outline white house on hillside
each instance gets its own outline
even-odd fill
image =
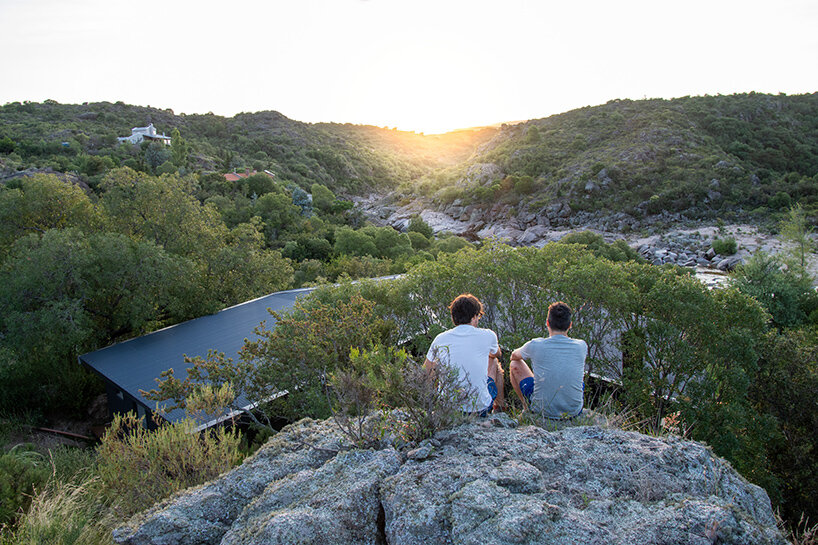
[[[171,138],[164,134],[158,135],[156,129],[152,123],[145,127],[138,127],[132,128],[132,132],[131,136],[125,137],[118,137],[118,141],[121,143],[126,143],[137,144],[145,140],[162,142],[168,146],[171,142]]]

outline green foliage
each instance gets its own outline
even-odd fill
[[[22,388],[27,380],[30,391],[26,406],[52,407],[56,403],[83,403],[95,384],[76,365],[75,358],[78,353],[101,346],[113,339],[126,338],[153,328],[163,320],[177,320],[190,314],[199,302],[191,298],[192,287],[183,281],[191,276],[192,265],[189,261],[169,254],[151,242],[137,242],[122,235],[103,233],[88,235],[74,229],[48,230],[42,237],[30,235],[16,241],[0,275],[0,324],[6,334],[3,344],[17,354],[17,362],[1,370],[7,379],[12,375]],[[49,376],[50,380],[44,381],[36,376]]]
[[[431,246],[430,252],[436,256],[440,253],[454,253],[461,249],[470,247],[469,242],[462,238],[457,236],[447,236],[437,239]]]
[[[761,410],[773,416],[779,424],[780,434],[768,444],[771,462],[780,483],[785,500],[781,506],[786,520],[797,520],[803,513],[812,520],[818,515],[818,504],[814,492],[818,486],[818,444],[814,432],[818,423],[818,412],[812,409],[815,404],[815,393],[818,389],[818,331],[805,329],[786,331],[782,333],[769,332],[762,347],[758,370],[750,392],[751,401]]]
[[[412,247],[415,251],[428,249],[431,245],[431,240],[419,232],[410,230],[407,234],[409,238]]]
[[[159,175],[175,174],[178,170],[174,163],[170,161],[165,161],[156,169],[156,173]]]
[[[269,175],[262,173],[258,173],[244,178],[239,182],[243,192],[247,196],[255,195],[256,197],[260,197],[269,193],[280,190]]]
[[[331,374],[331,383],[334,399],[333,417],[348,437],[357,445],[362,447],[376,445],[386,436],[393,441],[417,442],[430,437],[437,431],[449,428],[463,421],[462,404],[470,395],[469,388],[460,381],[458,370],[440,364],[435,374],[430,374],[404,351],[378,346],[370,350],[351,349],[349,367]],[[376,409],[381,410],[380,417],[370,415]]]
[[[61,181],[55,175],[37,175],[20,179],[19,188],[0,191],[0,255],[19,237],[29,233],[42,233],[49,229],[60,229],[70,227],[78,227],[86,230],[95,228],[100,222],[100,218],[87,195],[77,186]]]
[[[419,216],[413,216],[410,220],[408,227],[408,232],[410,233],[415,232],[422,235],[427,239],[432,240],[434,239],[434,233],[431,227],[428,223]]]
[[[738,248],[736,240],[732,237],[726,237],[722,238],[718,238],[714,239],[712,245],[713,249],[717,254],[725,256],[732,255],[736,253]]]
[[[178,168],[182,168],[186,167],[188,162],[189,146],[188,142],[182,137],[178,128],[174,128],[171,134],[171,155],[173,164]]]
[[[0,141],[0,153],[9,154],[13,152],[15,148],[15,144],[13,140],[11,140],[8,136],[4,136]]]
[[[308,193],[299,187],[295,187],[292,192],[292,203],[296,206],[300,208],[302,215],[309,216],[312,210],[312,202]]]
[[[361,256],[369,255],[374,257],[379,252],[372,237],[361,231],[345,227],[336,231],[335,236],[335,252],[342,255]]]
[[[156,431],[148,432],[140,419],[131,413],[125,415],[115,415],[112,424],[107,430],[98,449],[98,472],[105,493],[115,499],[115,509],[123,516],[128,516],[147,507],[179,490],[205,482],[231,468],[240,460],[239,447],[240,440],[236,433],[220,427],[197,434],[193,420],[187,420],[177,424],[161,426]]]
[[[606,243],[602,235],[589,231],[575,231],[565,235],[559,242],[563,244],[583,244],[598,257],[603,257],[612,261],[641,261],[638,253],[623,240],[617,240],[612,243]]]
[[[143,142],[142,147],[144,162],[153,172],[161,165],[172,160],[172,156],[171,152],[165,144],[158,142]]]
[[[783,270],[781,261],[775,256],[758,251],[730,277],[731,284],[743,293],[756,299],[769,313],[773,325],[779,329],[796,326],[805,323],[809,314],[817,303],[809,279],[800,278],[788,270]]]
[[[0,455],[0,526],[13,524],[19,515],[28,508],[35,490],[40,489],[46,482],[50,474],[45,458],[33,449],[32,445],[17,445],[7,452]]]
[[[815,251],[815,243],[811,236],[813,229],[809,224],[803,208],[799,204],[790,208],[780,226],[781,238],[791,246],[784,260],[788,269],[801,279],[808,279],[807,264],[807,256]]]
[[[336,197],[334,193],[324,185],[316,183],[311,185],[312,203],[315,208],[323,212],[331,212],[336,201]]]

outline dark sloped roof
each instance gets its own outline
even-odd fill
[[[198,318],[172,326],[92,352],[79,356],[80,363],[85,364],[150,409],[156,408],[156,402],[146,399],[139,393],[139,389],[147,391],[156,387],[155,379],[165,370],[173,368],[178,379],[185,380],[187,366],[184,361],[184,355],[206,357],[210,349],[222,352],[228,357],[236,360],[245,338],[256,338],[252,331],[264,320],[269,329],[276,322],[267,309],[279,311],[292,307],[297,297],[310,292],[312,287],[275,293],[228,308],[214,314]],[[169,421],[180,421],[185,415],[182,409],[167,411],[164,416]],[[239,404],[243,407],[251,405],[251,401],[239,398]],[[163,406],[171,405],[172,401],[159,404]]]

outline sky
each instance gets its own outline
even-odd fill
[[[684,2],[661,0],[226,0],[0,0],[0,102],[55,100],[62,103],[106,101],[172,109],[176,113],[213,113],[225,116],[272,109],[298,121],[368,124],[429,133],[542,117],[615,99],[665,98],[750,92],[798,94],[818,91],[818,0],[688,0]]]

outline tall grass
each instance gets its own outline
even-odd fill
[[[92,477],[79,484],[54,481],[44,490],[35,494],[28,511],[20,520],[14,529],[6,529],[0,538],[2,545],[112,545],[111,531],[116,522],[101,492],[99,478]]]

